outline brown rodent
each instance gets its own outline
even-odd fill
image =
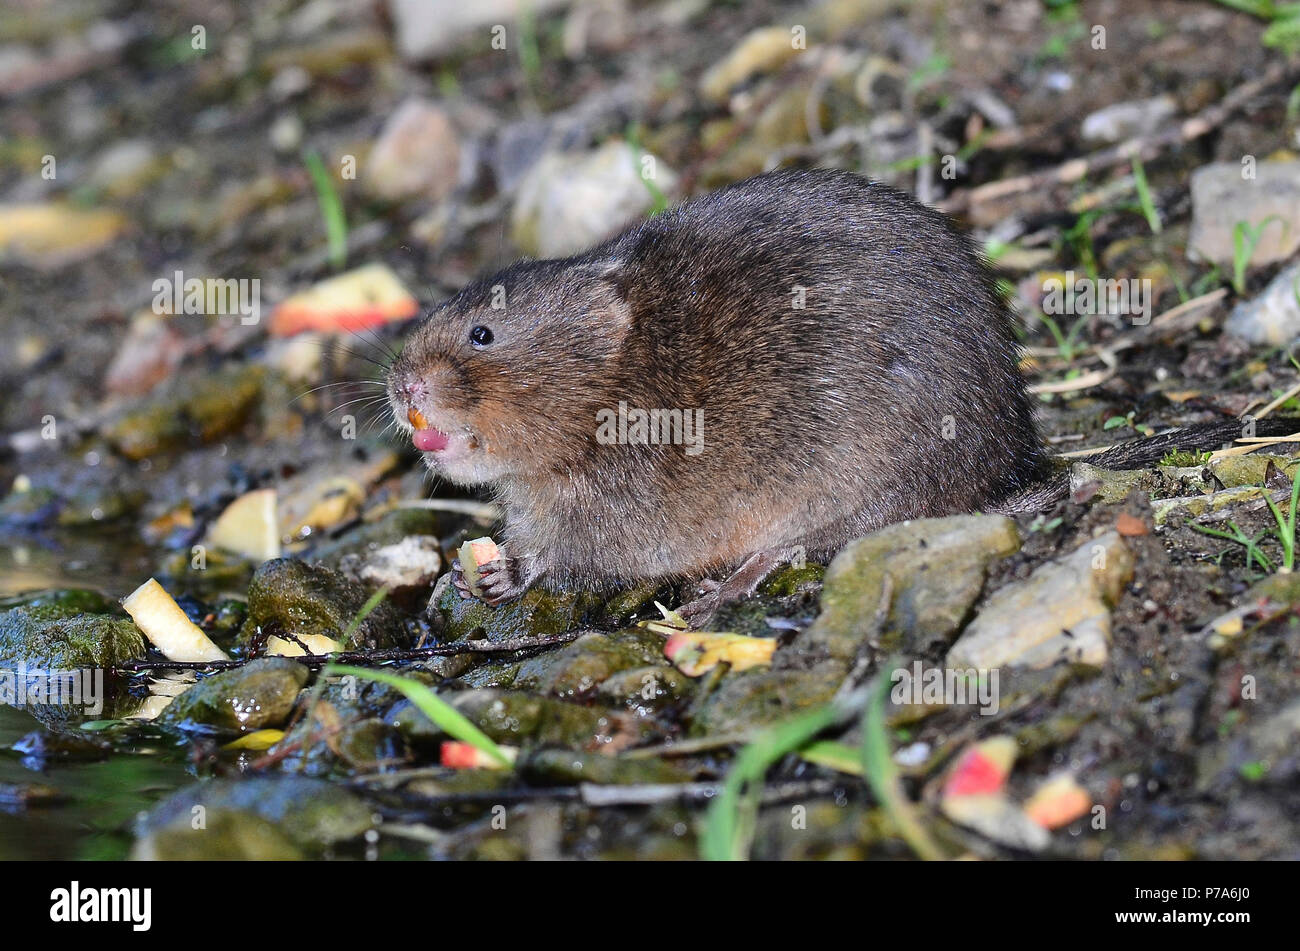
[[[974,246],[947,218],[897,191],[841,170],[787,170],[768,173],[686,202],[582,254],[562,260],[523,261],[473,283],[436,309],[408,338],[388,377],[394,411],[436,472],[459,484],[489,484],[505,511],[503,556],[483,573],[484,600],[499,604],[534,585],[594,588],[662,578],[701,579],[736,570],[725,584],[707,583],[687,613],[699,620],[721,601],[749,592],[772,566],[797,551],[824,560],[850,540],[899,520],[989,508],[1042,487],[1050,469],[1018,367],[1012,319]],[[702,440],[689,444],[608,443],[608,420],[623,405],[632,410],[702,411]]]

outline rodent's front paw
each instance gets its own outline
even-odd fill
[[[527,586],[523,581],[516,560],[503,556],[479,566],[479,585],[484,603],[494,606],[516,600],[526,592]]]
[[[471,599],[475,596],[470,590],[463,573],[463,569],[459,558],[456,558],[451,561],[452,584],[455,588],[462,599]]]
[[[525,593],[527,586],[516,560],[503,555],[478,566],[478,587],[481,592],[480,600],[489,605],[495,606],[515,600]],[[452,584],[463,599],[476,598],[465,579],[459,558],[452,561]]]

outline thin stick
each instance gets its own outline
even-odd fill
[[[1095,370],[1071,380],[1034,384],[1027,387],[1027,391],[1034,394],[1059,394],[1092,388],[1106,382],[1115,375],[1115,369]]]
[[[1265,447],[1279,443],[1300,442],[1300,433],[1289,436],[1279,437],[1263,437],[1262,441],[1254,442],[1244,445],[1235,446],[1211,453],[1211,460],[1248,454]],[[1241,440],[1234,440],[1241,443]]]
[[[1279,62],[1271,65],[1259,79],[1238,86],[1221,100],[1182,122],[1147,136],[1138,136],[1113,147],[1072,159],[1053,168],[986,184],[952,196],[939,205],[940,210],[950,213],[961,211],[978,204],[1053,186],[1074,183],[1095,172],[1128,162],[1136,155],[1148,161],[1167,148],[1195,140],[1221,125],[1234,113],[1257,95],[1285,78],[1289,68],[1287,64]]]
[[[1297,384],[1285,392],[1258,412],[1254,417],[1256,419],[1261,419],[1270,414],[1290,399],[1300,394],[1300,383]]]
[[[475,518],[487,521],[497,521],[503,514],[499,505],[471,500],[443,499],[411,499],[397,501],[388,505],[379,506],[367,514],[366,521],[373,521],[392,511],[402,509],[413,509],[450,512],[469,515]]]
[[[333,663],[368,664],[421,660],[441,656],[454,656],[473,653],[495,653],[551,647],[571,642],[593,631],[578,629],[563,634],[543,637],[523,637],[496,642],[481,640],[434,646],[410,650],[394,649],[367,651],[348,651],[322,655],[313,654],[290,656],[285,658],[314,668]],[[257,657],[243,660],[201,662],[153,661],[141,661],[118,665],[116,671],[130,674],[159,669],[194,670],[222,670],[239,668]]]

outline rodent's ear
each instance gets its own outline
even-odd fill
[[[593,262],[590,267],[591,289],[594,304],[593,315],[601,319],[607,332],[619,340],[630,329],[632,321],[632,309],[629,297],[630,282],[621,262],[615,258]]]

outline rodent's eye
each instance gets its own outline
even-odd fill
[[[493,341],[494,337],[492,330],[485,326],[480,325],[472,328],[470,332],[470,340],[476,346],[481,347],[489,345]]]

